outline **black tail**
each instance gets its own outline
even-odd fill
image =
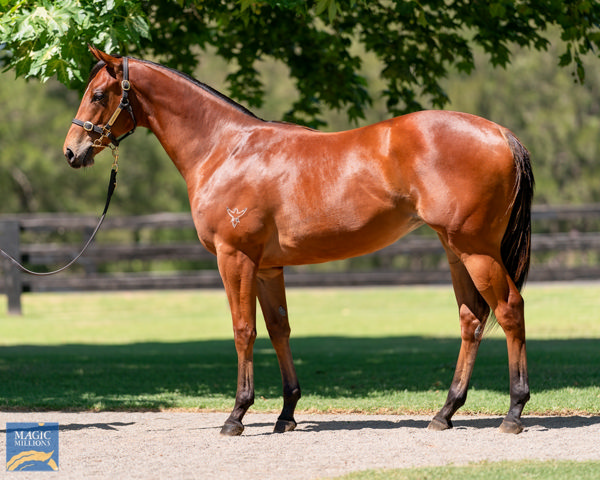
[[[534,179],[531,167],[529,152],[511,132],[506,131],[506,136],[515,161],[516,173],[515,196],[509,223],[501,243],[501,253],[504,264],[520,292],[526,280],[530,264],[531,238],[531,207],[534,189]]]

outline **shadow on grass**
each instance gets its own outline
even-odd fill
[[[148,343],[121,345],[0,346],[0,409],[99,409],[156,409],[173,407],[228,408],[232,405],[236,384],[236,357],[232,339],[178,343]],[[460,343],[458,339],[413,337],[375,338],[310,337],[292,339],[292,346],[303,393],[327,399],[362,398],[401,391],[415,392],[446,391],[451,380]],[[529,365],[532,390],[539,392],[564,388],[582,388],[600,385],[600,350],[597,339],[577,339],[571,340],[528,341]],[[501,392],[508,396],[508,379],[506,345],[504,339],[485,339],[480,350],[471,388]],[[280,398],[281,384],[276,358],[268,340],[258,339],[255,348],[255,376],[257,397]],[[223,406],[216,405],[213,398],[222,398]],[[381,405],[391,409],[395,405]]]

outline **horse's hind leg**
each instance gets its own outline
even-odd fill
[[[506,336],[508,355],[510,387],[510,408],[500,428],[501,432],[512,433],[519,433],[524,429],[520,419],[523,408],[530,397],[527,369],[525,337],[524,310],[524,304],[522,296],[501,261],[489,255],[481,254],[463,255],[463,262],[469,273],[475,285],[493,311]]]
[[[485,323],[489,314],[490,308],[476,288],[465,267],[460,260],[450,249],[446,247],[447,254],[452,276],[453,285],[459,309],[461,332],[461,346],[455,372],[445,404],[431,421],[428,428],[435,430],[444,430],[452,427],[451,418],[456,411],[466,402],[468,388],[477,353],[483,334]]]
[[[260,270],[258,280],[258,296],[270,337],[277,356],[282,376],[284,406],[273,431],[280,433],[292,430],[297,426],[294,417],[294,411],[301,394],[289,343],[290,332],[285,293],[284,277],[282,268]]]

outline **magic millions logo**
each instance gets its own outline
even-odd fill
[[[58,439],[59,431],[58,423],[6,423],[6,471],[57,471],[59,462],[59,443]]]

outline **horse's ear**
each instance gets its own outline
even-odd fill
[[[112,75],[115,72],[120,71],[122,67],[122,59],[119,57],[115,57],[103,52],[92,45],[87,45],[90,51],[97,60],[102,61],[107,65],[109,70]]]
[[[101,56],[100,56],[102,52],[94,46],[92,44],[88,44],[88,48],[89,50],[96,59],[100,61],[101,60]]]

